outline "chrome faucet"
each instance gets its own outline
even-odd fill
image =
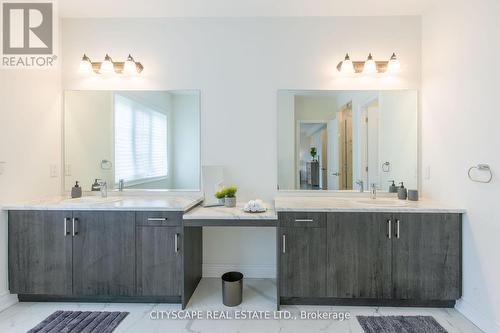
[[[122,192],[124,188],[124,179],[120,179],[119,182],[119,191]]]
[[[359,192],[362,193],[364,192],[364,181],[362,180],[357,180],[356,183],[357,186],[358,184],[359,188]]]
[[[107,198],[107,182],[103,180],[100,180],[98,184],[99,184],[99,188],[101,195],[102,198]]]
[[[376,199],[377,193],[377,187],[376,183],[372,183],[371,186],[371,199]]]

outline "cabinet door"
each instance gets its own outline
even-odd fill
[[[280,293],[281,297],[324,297],[326,293],[326,241],[325,228],[307,227],[286,227],[280,229],[278,242],[280,257],[280,262],[279,266],[280,272]]]
[[[461,297],[461,218],[459,214],[403,214],[395,217],[396,221],[399,220],[399,234],[397,223],[395,225],[395,237],[393,241],[393,278],[394,298],[399,299],[436,300],[455,300]]]
[[[135,294],[135,212],[109,212],[83,211],[74,213],[76,234],[73,240],[73,258],[74,294],[82,296],[129,296]]]
[[[181,296],[181,291],[182,266],[181,247],[181,227],[137,227],[137,291],[138,295],[147,296]]]
[[[328,248],[327,252],[328,262],[327,285],[327,293],[329,297],[344,298],[355,298],[376,299],[391,298],[391,239],[394,235],[389,235],[389,225],[390,215],[379,213],[329,213],[327,217],[327,230]]]
[[[9,288],[12,293],[27,294],[67,295],[72,293],[72,239],[69,233],[69,221],[71,217],[71,212],[57,211],[12,211],[9,213],[8,230]]]

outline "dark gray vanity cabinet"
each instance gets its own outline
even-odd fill
[[[388,214],[380,213],[329,213],[327,217],[327,265],[328,269],[327,278],[327,296],[338,298],[361,298],[376,299],[391,298],[392,294],[391,273],[391,243],[388,237],[388,220],[392,217]]]
[[[461,215],[444,213],[417,213],[333,212],[331,213],[280,213],[278,233],[278,275],[280,304],[305,304],[400,305],[436,306],[451,307],[461,296]]]
[[[181,303],[182,287],[195,289],[196,285],[183,283],[183,264],[191,265],[192,260],[183,261],[182,224],[182,212],[87,211],[10,211],[8,224],[9,228],[9,281],[11,293],[17,293],[21,301],[69,300],[84,301],[119,301],[176,302]],[[201,254],[195,257],[201,269]],[[193,240],[201,244],[200,236]]]
[[[72,239],[70,232],[72,213],[63,211],[10,211],[9,215],[8,234],[8,248],[9,288],[12,293],[25,294],[41,294],[62,295],[71,294],[72,290]]]
[[[280,213],[278,233],[278,242],[279,282],[280,286],[279,293],[281,297],[286,298],[306,297],[307,298],[324,296],[326,289],[326,230],[325,226],[326,220],[326,214],[320,213],[286,213],[282,214]]]
[[[181,235],[182,227],[175,227],[137,226],[136,246],[137,250],[136,254],[137,260],[137,294],[141,296],[176,296],[181,297],[182,277]]]
[[[183,247],[182,212],[148,211],[136,212],[136,270],[137,292],[137,296],[151,296],[169,298],[173,301],[180,302],[182,293],[182,282],[183,272],[182,268],[183,258]]]
[[[135,212],[119,212],[81,211],[72,213],[75,220],[73,243],[73,294],[77,296],[97,296],[101,297],[120,296],[133,296],[135,292]]]
[[[461,218],[459,214],[400,214],[393,217],[394,233],[392,240],[392,265],[393,297],[397,299],[432,300],[455,300],[461,297]]]

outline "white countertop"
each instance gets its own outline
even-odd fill
[[[263,213],[247,213],[243,211],[243,201],[233,208],[221,207],[195,207],[204,199],[199,195],[194,195],[178,194],[180,195],[130,196],[111,196],[104,198],[97,196],[87,196],[77,199],[70,199],[63,196],[46,199],[2,205],[0,209],[7,210],[99,210],[104,211],[108,210],[127,211],[179,211],[186,212],[183,219],[196,220],[208,219],[231,220],[277,220],[277,212],[297,212],[301,211],[318,212],[375,212],[452,213],[466,213],[465,209],[447,206],[437,202],[425,199],[418,201],[405,201],[394,198],[382,197],[373,200],[365,196],[354,197],[312,196],[276,196],[274,205],[266,203],[267,211]]]
[[[393,198],[382,197],[375,199],[363,196],[346,198],[336,197],[312,196],[280,196],[275,198],[275,208],[277,212],[292,212],[296,211],[309,212],[374,212],[429,213],[466,213],[464,209],[444,205],[437,202],[424,199],[417,201],[400,200]]]
[[[243,210],[244,203],[237,203],[236,207],[230,208],[223,206],[206,207],[200,206],[196,207],[183,215],[183,220],[254,220],[277,220],[277,215],[272,205],[273,204],[266,203],[267,211],[262,213],[248,213]]]
[[[106,211],[110,210],[125,211],[186,211],[200,203],[204,199],[200,196],[178,195],[170,195],[168,196],[110,196],[106,198],[102,198],[99,196],[85,196],[81,198],[73,199],[65,197],[57,197],[26,202],[2,205],[1,209],[6,210],[79,210]]]

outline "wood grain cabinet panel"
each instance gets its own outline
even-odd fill
[[[280,258],[279,262],[280,276],[280,297],[323,297],[326,293],[326,237],[325,228],[305,227],[288,227],[286,228],[280,228],[279,237],[279,252]]]
[[[182,278],[182,257],[181,252],[182,246],[181,231],[181,227],[138,227],[137,230],[137,292],[139,296],[181,296]]]
[[[9,211],[8,232],[9,288],[11,293],[24,294],[42,294],[63,295],[72,294],[72,240],[71,235],[65,233],[65,223],[67,233],[72,212],[63,211]]]
[[[338,298],[372,298],[376,299],[391,298],[392,294],[391,273],[391,240],[388,236],[390,215],[377,213],[329,213],[327,221],[327,239],[328,245],[327,249],[328,262],[327,285],[327,296]]]
[[[399,299],[436,300],[455,300],[461,298],[461,218],[459,214],[403,214],[395,216],[394,232],[396,236],[393,240],[392,256],[393,270],[393,282],[394,298]],[[399,235],[398,231],[397,221],[399,221]]]
[[[75,211],[72,216],[76,219],[75,228],[77,233],[73,239],[73,293],[78,296],[98,296],[102,297],[115,296],[135,296],[135,212],[123,212]]]

